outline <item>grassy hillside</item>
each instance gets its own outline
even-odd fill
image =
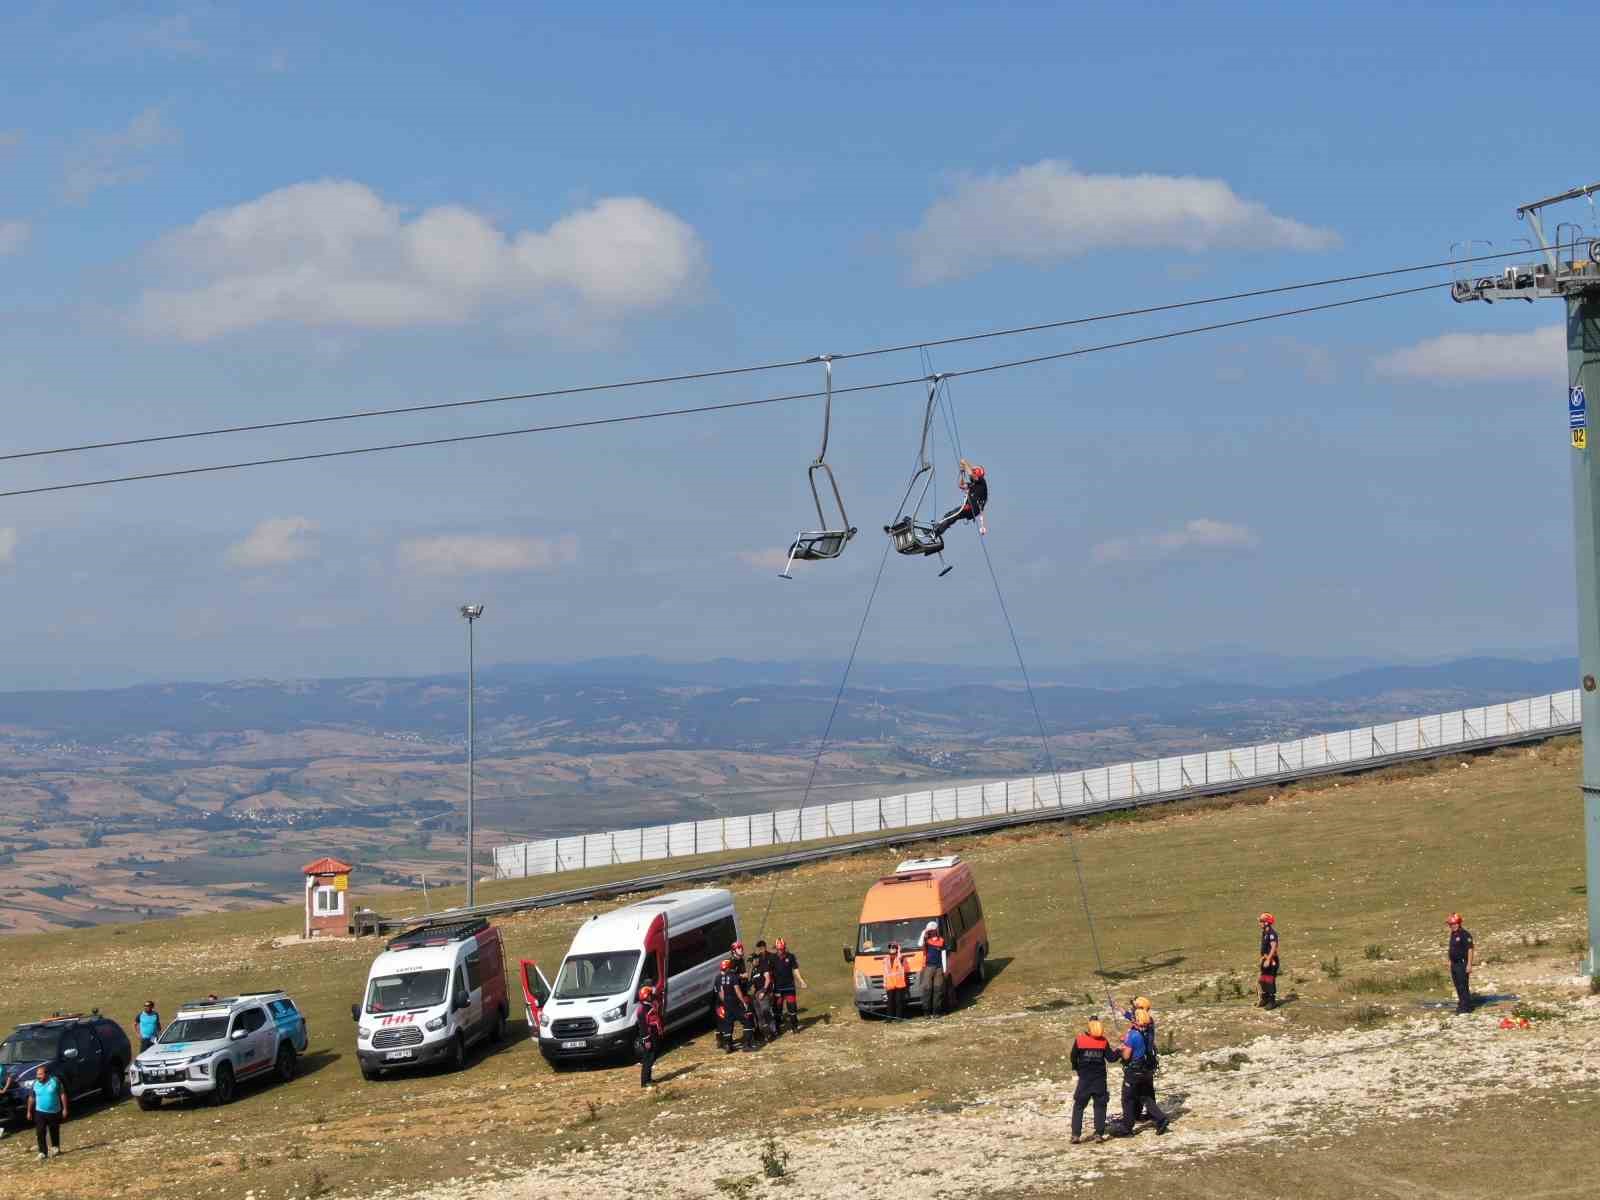
[[[734,880],[747,942],[759,932],[787,935],[812,986],[802,997],[808,1029],[751,1058],[714,1056],[704,1030],[677,1042],[657,1069],[667,1086],[643,1098],[631,1069],[551,1072],[516,1021],[513,1042],[457,1075],[425,1074],[365,1085],[357,1073],[349,1011],[376,945],[369,940],[273,948],[273,937],[298,931],[299,912],[280,908],[7,939],[0,1020],[97,1005],[126,1022],[147,996],[169,1013],[184,997],[263,986],[287,987],[309,1012],[313,1037],[305,1075],[289,1086],[248,1091],[228,1110],[88,1109],[66,1127],[67,1157],[34,1172],[30,1138],[0,1142],[0,1156],[37,1196],[245,1197],[303,1196],[509,1172],[563,1154],[606,1156],[629,1137],[776,1130],[798,1135],[889,1113],[958,1111],[992,1089],[1059,1070],[1068,1030],[1107,989],[1154,996],[1176,1073],[1206,1050],[1289,1029],[1323,1035],[1415,1014],[1423,996],[1442,997],[1443,916],[1461,909],[1489,959],[1480,987],[1546,960],[1571,975],[1583,902],[1576,745],[1570,741],[1246,797],[1226,807],[1102,820],[1076,834],[1109,980],[1097,977],[1061,826],[952,843],[976,867],[992,935],[995,975],[957,1016],[938,1026],[857,1022],[839,949],[850,940],[864,889],[914,848],[856,857],[770,878]],[[1298,1000],[1274,1015],[1248,1008],[1257,911],[1278,914],[1286,972],[1280,988]],[[504,921],[510,952],[554,964],[590,907],[577,906]]]

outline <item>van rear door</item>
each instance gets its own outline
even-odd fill
[[[669,938],[667,914],[663,912],[657,914],[648,928],[644,941],[644,953],[655,961],[659,995],[659,1009],[664,1021],[666,1011],[669,956]]]
[[[539,1030],[539,1019],[543,1006],[548,1003],[552,990],[551,986],[534,960],[520,959],[520,979],[525,1002],[525,1010],[531,1035],[537,1038]]]

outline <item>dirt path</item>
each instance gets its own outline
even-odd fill
[[[1518,1102],[1570,1103],[1600,1098],[1600,997],[1565,1004],[1555,1040],[1544,1029],[1501,1031],[1498,1011],[1461,1018],[1422,1016],[1370,1030],[1264,1037],[1199,1056],[1170,1058],[1160,1077],[1162,1099],[1174,1116],[1172,1131],[1160,1139],[1147,1129],[1134,1139],[1072,1148],[1067,1142],[1069,1079],[1052,1074],[984,1094],[958,1108],[865,1112],[841,1124],[785,1137],[783,1147],[790,1155],[780,1194],[797,1199],[852,1194],[881,1195],[909,1187],[929,1197],[968,1196],[995,1191],[1064,1192],[1122,1173],[1180,1168],[1221,1154],[1303,1140],[1354,1136],[1373,1124],[1438,1119],[1464,1105],[1514,1096]],[[762,1137],[685,1137],[686,1113],[663,1112],[646,1136],[575,1152],[556,1162],[491,1182],[478,1178],[471,1191],[482,1200],[591,1200],[595,1195],[643,1194],[685,1197],[756,1195],[776,1188],[762,1176]],[[459,1181],[429,1190],[381,1193],[410,1200],[453,1200],[462,1193]],[[937,1174],[925,1164],[931,1147],[942,1162]],[[1360,1161],[1351,1156],[1352,1183],[1359,1179]]]

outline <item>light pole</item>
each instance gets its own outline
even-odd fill
[[[460,606],[460,614],[467,621],[468,635],[468,657],[469,675],[467,709],[467,793],[466,816],[466,869],[467,875],[466,904],[469,908],[475,904],[475,870],[474,859],[475,837],[475,778],[474,774],[475,720],[474,698],[475,692],[474,623],[484,612],[483,604],[469,604]]]

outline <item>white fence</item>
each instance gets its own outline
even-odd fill
[[[1267,781],[1355,765],[1375,765],[1446,748],[1578,725],[1580,718],[1579,692],[1572,690],[1487,706],[1278,742],[1126,763],[1059,774],[1034,776],[742,816],[725,817],[503,845],[494,849],[495,877],[516,878],[596,867],[796,843],[1038,809],[1143,801],[1256,780]]]

